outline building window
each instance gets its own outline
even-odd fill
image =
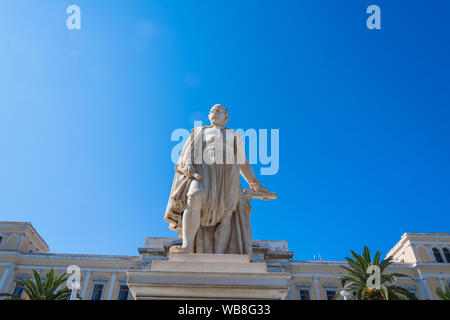
[[[96,283],[98,284],[94,284],[94,286],[92,292],[91,300],[101,300],[104,287],[104,284],[102,283]]]
[[[299,301],[300,300],[311,300],[311,284],[307,282],[297,282],[296,285],[298,292]]]
[[[443,257],[442,256],[438,248],[432,248],[433,253],[437,262],[440,263],[444,263]]]
[[[311,300],[310,293],[310,289],[308,288],[300,288],[299,291],[299,299],[302,300]]]
[[[327,300],[333,300],[335,297],[337,293],[338,292],[334,289],[327,289],[329,288],[325,289],[325,292]]]
[[[30,275],[26,274],[21,274],[17,276],[16,275],[15,283],[15,287],[13,291],[13,294],[18,296],[21,297],[23,296],[24,290],[24,280],[30,279],[31,277]]]
[[[323,290],[326,300],[332,300],[336,297],[337,293],[337,285],[334,283],[325,283],[323,286]]]
[[[448,264],[449,262],[450,264],[450,250],[447,248],[443,248],[443,252],[446,260]]]
[[[128,300],[129,290],[128,286],[126,285],[120,285],[119,293],[118,296],[118,300]]]
[[[13,294],[17,296],[22,297],[24,290],[23,286],[19,284],[16,284],[16,286],[13,292]]]

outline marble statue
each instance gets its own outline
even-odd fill
[[[212,125],[194,128],[183,147],[175,168],[175,174],[164,220],[170,224],[169,228],[178,232],[182,240],[182,246],[174,246],[170,248],[170,253],[182,253],[251,254],[252,247],[250,221],[250,199],[257,198],[267,200],[276,198],[276,194],[262,187],[255,175],[245,155],[244,142],[242,136],[224,126],[229,118],[226,108],[219,104],[215,104],[211,109],[208,117]],[[243,191],[240,183],[240,174],[251,187]]]

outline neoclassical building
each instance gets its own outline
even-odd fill
[[[128,289],[126,270],[150,270],[153,260],[168,260],[169,247],[182,241],[176,238],[161,238],[147,237],[142,248],[137,248],[140,255],[134,256],[51,253],[48,245],[31,224],[27,222],[0,222],[0,292],[23,294],[23,290],[17,284],[16,280],[20,278],[31,278],[33,269],[44,275],[52,268],[58,273],[66,272],[68,265],[78,265],[81,271],[81,286],[79,293],[84,300],[125,300],[134,298]],[[419,299],[437,299],[434,290],[450,283],[450,233],[404,233],[398,243],[388,252],[387,256],[392,256],[396,262],[390,267],[390,271],[403,273],[413,278],[399,279],[398,284],[414,292]],[[347,264],[343,261],[314,261],[292,260],[294,253],[288,249],[287,241],[253,240],[253,252],[252,261],[267,263],[268,272],[286,272],[290,274],[290,288],[286,299],[297,300],[321,300],[332,299],[341,289],[338,277],[344,273],[341,267]]]

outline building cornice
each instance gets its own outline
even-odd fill
[[[432,238],[450,238],[450,233],[442,233],[434,232],[430,233],[416,232],[407,232],[403,234],[408,237],[411,236],[429,237]]]
[[[16,255],[22,258],[52,259],[75,260],[105,261],[126,261],[141,262],[141,256],[132,256],[110,255],[106,255],[84,254],[70,254],[48,253],[26,253],[18,251],[0,251],[0,256],[5,255]]]
[[[9,263],[4,262],[0,262],[0,266],[13,266],[17,269],[22,269],[27,270],[32,269],[36,270],[49,269],[53,269],[57,271],[61,271],[63,272],[67,271],[67,267],[61,266],[54,266],[32,265],[16,265]],[[80,267],[80,271],[91,272],[125,272],[129,270],[134,268],[126,268],[96,267]]]

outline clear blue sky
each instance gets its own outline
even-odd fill
[[[278,193],[277,201],[253,201],[252,230],[254,239],[288,240],[296,259],[310,259],[319,253],[326,260],[341,260],[352,250],[361,251],[364,245],[386,253],[405,232],[450,232],[450,49],[448,16],[450,5],[449,1],[319,1],[315,0],[301,1],[199,1],[1,0],[0,12],[0,220],[31,222],[55,252],[136,255],[146,236],[177,236],[163,219],[173,176],[170,135],[175,128],[192,128],[194,120],[207,121],[206,114],[214,103],[224,104],[230,112],[229,128],[280,128],[280,170],[276,176],[259,176],[263,185]],[[82,15],[82,30],[67,30],[65,9],[71,4],[80,5]],[[365,9],[372,4],[381,6],[382,30],[367,30]]]

